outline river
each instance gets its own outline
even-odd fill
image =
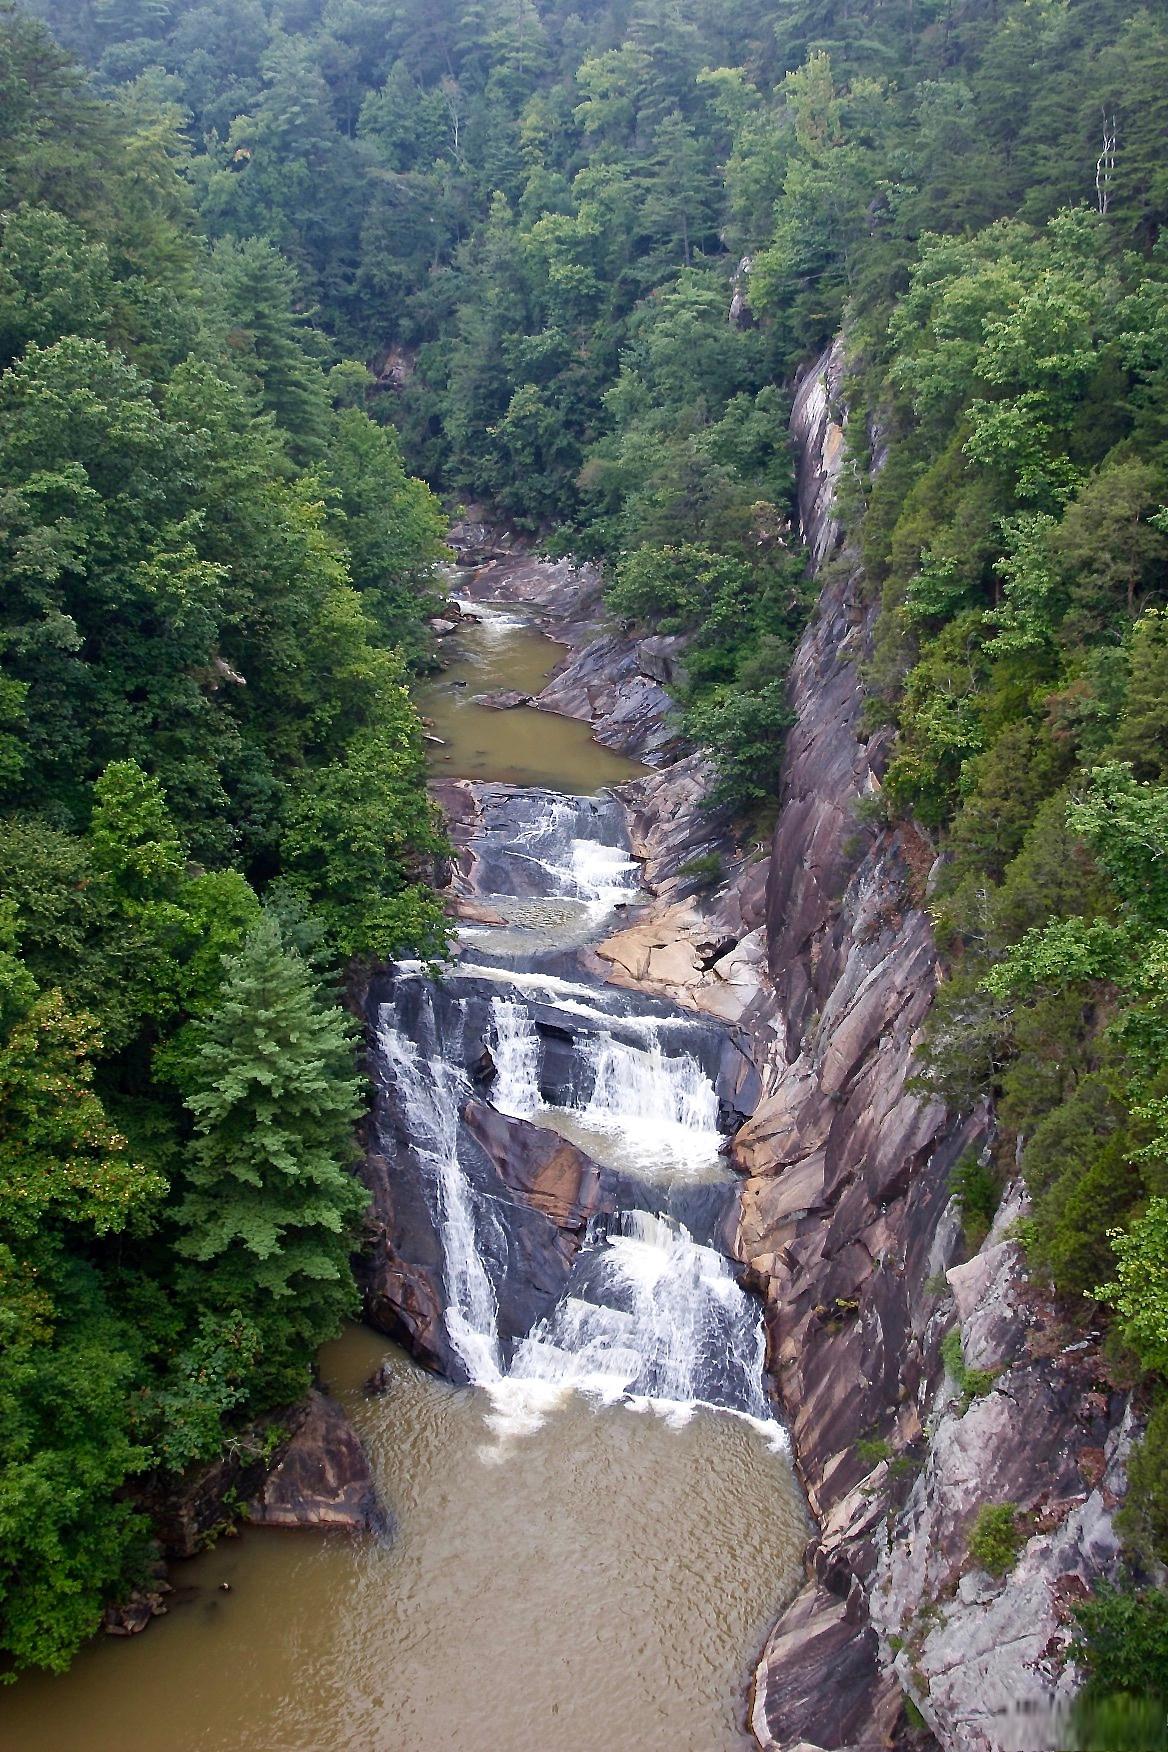
[[[370,997],[377,1135],[395,1177],[409,1180],[421,1252],[442,1291],[444,1381],[373,1331],[354,1328],[322,1353],[319,1370],[361,1431],[395,1526],[384,1543],[251,1529],[176,1569],[169,1613],[133,1642],[94,1642],[65,1677],[26,1676],[0,1701],[0,1745],[29,1752],[254,1752],[637,1751],[712,1752],[745,1746],[745,1680],[772,1619],[798,1586],[809,1521],[764,1385],[760,1308],[739,1288],[723,1249],[735,1184],[720,1149],[732,1117],[735,1048],[715,1025],[597,983],[577,957],[640,898],[620,807],[602,789],[638,769],[592,742],[585,726],[522,708],[504,713],[473,704],[475,691],[537,689],[559,651],[506,605],[461,630],[421,704],[435,726],[434,771],[467,781],[476,816],[457,886],[477,899],[480,921],[463,927],[458,964],[439,982],[415,965],[376,983]],[[586,1222],[549,1224],[562,1179],[516,1188],[511,1158],[544,1150],[550,1133],[587,1153],[566,1152],[590,1190]],[[389,1392],[368,1398],[360,1384],[388,1358]]]

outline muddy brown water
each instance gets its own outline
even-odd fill
[[[747,1678],[770,1623],[801,1582],[800,1555],[809,1530],[804,1503],[777,1431],[712,1410],[604,1404],[567,1390],[526,1421],[481,1387],[456,1388],[427,1374],[380,1335],[354,1327],[321,1355],[321,1376],[345,1402],[366,1443],[396,1528],[385,1543],[251,1529],[172,1571],[177,1590],[167,1614],[133,1640],[96,1639],[65,1676],[27,1675],[0,1696],[2,1752],[438,1752],[646,1752],[729,1752],[746,1747]],[[593,791],[634,769],[591,743],[585,726],[535,713],[497,713],[455,702],[448,722],[491,770],[479,774]],[[532,689],[559,649],[515,623],[487,634],[488,656],[467,655],[486,687]],[[394,1379],[384,1398],[366,1399],[360,1384],[388,1357]],[[522,720],[534,718],[538,741],[522,754]]]
[[[564,648],[533,627],[517,611],[476,603],[467,607],[478,618],[441,642],[445,671],[417,690],[418,707],[443,745],[428,744],[429,767],[438,776],[549,786],[573,794],[589,793],[643,774],[645,767],[594,742],[587,723],[526,707],[498,710],[475,703],[475,695],[507,691],[537,694],[565,653]]]
[[[698,1412],[677,1429],[653,1411],[599,1406],[572,1394],[531,1434],[495,1430],[488,1394],[435,1381],[378,1335],[356,1328],[324,1353],[321,1370],[352,1410],[398,1524],[386,1544],[254,1529],[175,1569],[180,1594],[168,1613],[133,1642],[99,1642],[84,1650],[68,1676],[25,1678],[0,1701],[0,1744],[14,1752],[459,1752],[642,1752],[650,1745],[695,1752],[743,1746],[744,1676],[779,1602],[794,1590],[807,1523],[790,1470],[753,1425],[720,1413]],[[394,1379],[386,1397],[367,1401],[357,1385],[389,1354]]]

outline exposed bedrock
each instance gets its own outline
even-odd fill
[[[390,1517],[379,1499],[365,1449],[342,1408],[335,1400],[318,1391],[310,1392],[301,1417],[280,1457],[269,1472],[259,1492],[247,1506],[246,1517],[254,1524],[285,1528],[306,1528],[385,1534],[390,1528]]]
[[[314,1389],[301,1402],[264,1416],[246,1430],[225,1454],[176,1478],[160,1479],[157,1491],[146,1498],[163,1553],[169,1558],[189,1558],[213,1540],[239,1513],[228,1504],[244,1504],[248,1521],[285,1528],[331,1528],[348,1532],[385,1533],[391,1518],[379,1499],[363,1445],[338,1402]],[[112,1627],[117,1635],[126,1633],[121,1614],[115,1614]]]
[[[844,353],[838,341],[800,381],[793,413],[802,525],[822,591],[790,676],[795,722],[784,753],[779,820],[770,846],[735,847],[726,821],[700,807],[709,774],[702,756],[620,727],[612,746],[646,751],[657,770],[623,788],[631,841],[653,900],[597,947],[608,980],[732,1021],[756,1061],[763,1097],[734,1140],[734,1161],[742,1172],[736,1252],[765,1302],[771,1370],[820,1532],[809,1556],[807,1585],[772,1631],[755,1677],[750,1725],[764,1748],[874,1749],[895,1743],[904,1693],[914,1698],[941,1745],[956,1752],[1046,1752],[1061,1742],[1056,1709],[1071,1691],[1069,1604],[1116,1561],[1112,1518],[1131,1437],[1127,1408],[1102,1377],[1096,1339],[1063,1332],[1028,1279],[1008,1227],[1026,1208],[1016,1188],[984,1248],[969,1262],[948,1181],[956,1160],[992,1140],[991,1112],[955,1116],[913,1087],[914,1053],[941,974],[923,897],[933,852],[913,829],[876,830],[857,805],[879,791],[890,735],[862,735],[860,666],[875,620],[856,557],[844,546],[834,492],[845,457]],[[568,607],[576,647],[552,682],[549,704],[602,726],[615,724],[609,687],[633,687],[630,715],[668,713],[664,663],[684,660],[629,639],[587,644],[578,585]],[[1011,1575],[993,1581],[969,1559],[969,1534],[982,1505],[1016,1502],[1025,1542]],[[999,1370],[988,1391],[968,1403],[945,1377],[939,1341],[956,1324],[969,1369]]]
[[[791,676],[796,721],[785,753],[766,899],[766,938],[773,997],[767,1011],[763,1101],[735,1139],[735,1159],[744,1171],[738,1251],[765,1298],[772,1367],[819,1530],[805,1588],[774,1629],[755,1676],[752,1730],[765,1748],[890,1745],[902,1689],[913,1697],[942,1745],[960,1752],[1011,1752],[1060,1744],[1053,1706],[1071,1687],[1065,1668],[1070,1600],[1116,1558],[1109,1514],[1122,1480],[1124,1405],[1098,1384],[1096,1345],[1059,1341],[1053,1311],[1040,1307],[1008,1228],[1023,1208],[1018,1194],[977,1258],[961,1265],[961,1227],[947,1190],[951,1167],[966,1150],[985,1146],[993,1116],[983,1110],[958,1118],[911,1086],[915,1046],[940,974],[929,922],[919,903],[929,868],[929,850],[911,830],[876,833],[857,816],[857,801],[878,789],[887,751],[884,736],[861,739],[859,669],[875,610],[861,599],[859,564],[840,550],[833,491],[844,453],[839,343],[803,379],[794,409],[803,528],[824,582]],[[1030,1536],[1015,1571],[993,1582],[968,1557],[969,1534],[982,1504],[1015,1502]],[[969,1368],[1000,1370],[987,1393],[968,1404],[945,1379],[939,1340],[956,1322]],[[806,1680],[827,1649],[833,1673],[821,1688]]]

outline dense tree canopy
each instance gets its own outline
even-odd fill
[[[318,987],[353,956],[375,958],[441,943],[441,916],[427,882],[441,842],[425,793],[420,726],[405,685],[425,651],[444,521],[431,491],[405,472],[395,434],[365,412],[366,367],[344,362],[305,318],[297,271],[267,236],[202,237],[181,113],[165,80],[135,76],[102,102],[38,23],[0,7],[0,890],[0,1646],[16,1664],[63,1665],[148,1557],[148,1525],[132,1504],[142,1478],[214,1456],[250,1417],[302,1392],[315,1348],[353,1305],[349,1254],[363,1197],[349,1171],[360,1095],[350,1031]],[[298,919],[318,950],[311,964],[284,938],[281,918]]]

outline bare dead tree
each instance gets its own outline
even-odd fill
[[[1109,208],[1112,179],[1115,167],[1117,135],[1115,115],[1108,116],[1105,108],[1103,113],[1103,146],[1097,162],[1096,175],[1097,207],[1100,215],[1106,215]]]
[[[463,163],[460,140],[462,119],[462,93],[458,83],[453,77],[444,77],[440,83],[440,88],[450,123],[453,154],[459,163]]]

